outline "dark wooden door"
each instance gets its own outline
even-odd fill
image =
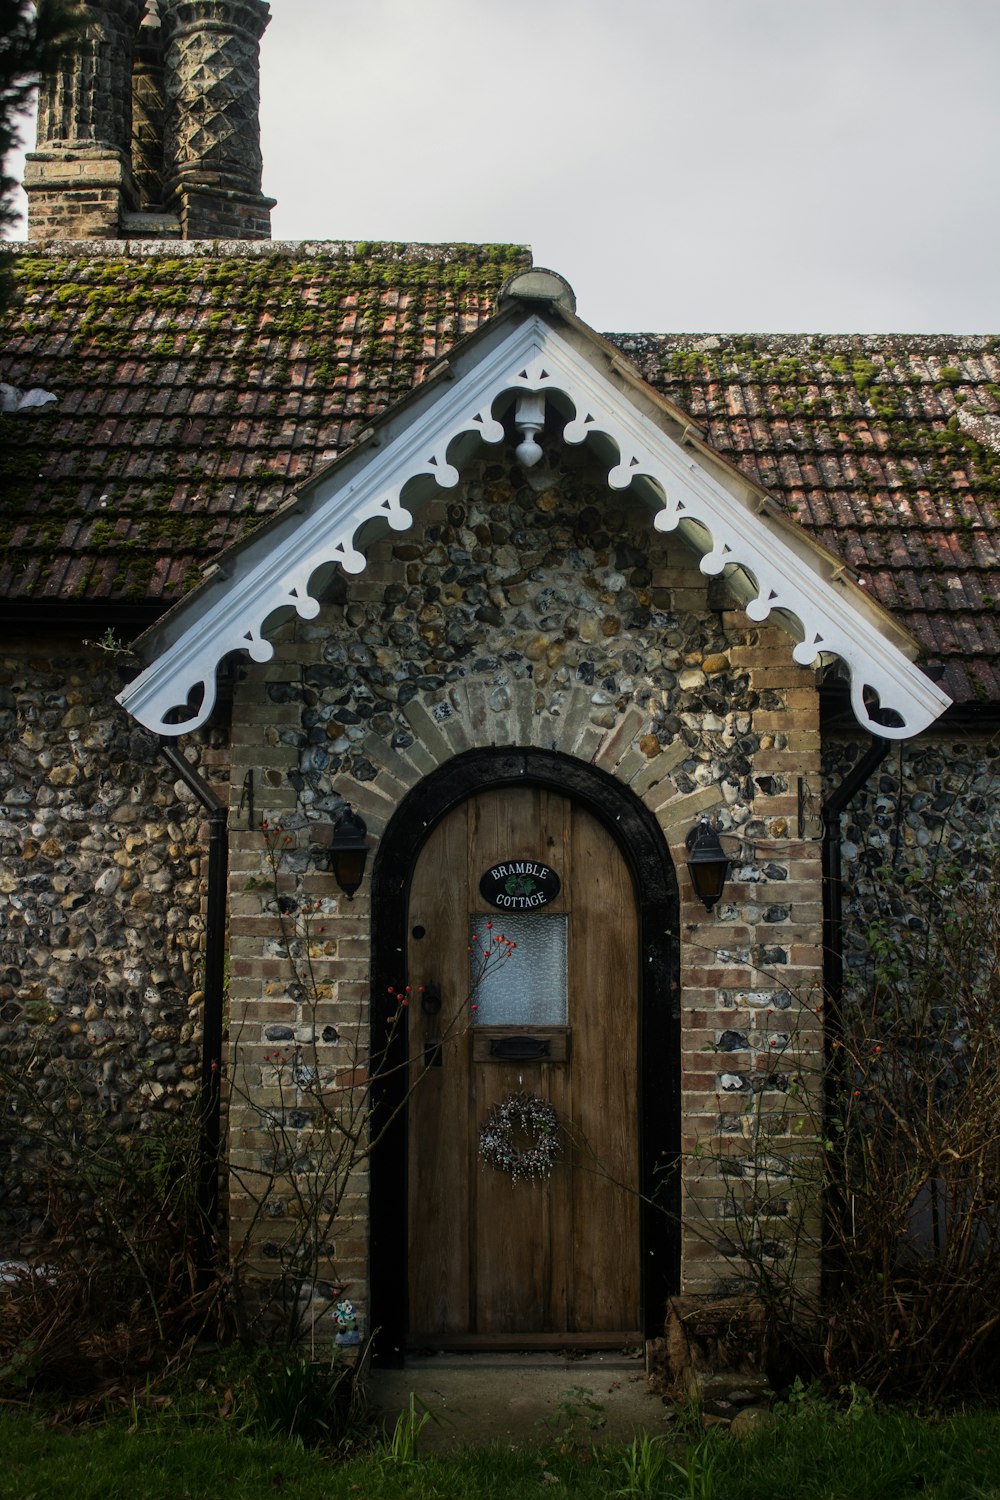
[[[615,840],[584,807],[544,787],[525,787],[479,793],[455,809],[438,825],[419,856],[412,880],[409,907],[410,1056],[408,1265],[410,1345],[612,1343],[638,1334],[640,1291],[637,1021],[638,927],[632,882]],[[513,1180],[479,1158],[480,1131],[493,1105],[516,1093],[550,1100],[560,1122],[561,1152],[548,1180]],[[481,875],[503,861],[545,863],[561,877],[560,894],[539,911],[491,911],[479,891]],[[502,934],[519,945],[470,1000],[470,947]]]

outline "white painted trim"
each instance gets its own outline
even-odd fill
[[[315,618],[321,606],[309,593],[309,580],[320,566],[337,562],[349,573],[361,572],[367,563],[353,539],[368,520],[383,519],[393,530],[408,530],[414,518],[401,501],[405,485],[422,476],[451,489],[461,478],[448,453],[457,438],[472,433],[491,445],[503,439],[503,427],[493,414],[497,399],[508,393],[559,394],[576,413],[563,430],[564,441],[576,444],[598,434],[613,441],[619,456],[607,475],[610,488],[622,491],[641,475],[663,499],[652,524],[663,532],[693,521],[710,533],[712,544],[699,565],[710,576],[735,563],[753,575],[758,591],[745,608],[751,620],[764,621],[773,610],[797,617],[804,636],[792,651],[795,661],[808,666],[819,653],[838,655],[850,669],[852,704],[859,721],[875,734],[893,739],[913,736],[935,721],[950,699],[916,667],[892,639],[877,610],[805,536],[761,512],[761,496],[734,474],[729,487],[606,376],[598,341],[584,352],[536,314],[484,349],[464,374],[435,388],[433,401],[392,433],[393,414],[375,430],[386,439],[370,453],[333,465],[304,488],[302,498],[267,531],[228,553],[234,575],[224,587],[216,586],[197,611],[198,592],[180,606],[179,634],[118,697],[124,707],[148,728],[162,735],[184,734],[206,723],[214,707],[217,666],[230,651],[246,650],[254,661],[268,661],[274,650],[264,634],[265,621],[277,612],[294,608],[303,619]],[[871,719],[863,699],[867,688],[902,718],[902,725],[888,728]],[[196,715],[180,724],[165,722],[168,714],[200,691],[203,700]]]

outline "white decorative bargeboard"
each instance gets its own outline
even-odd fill
[[[156,629],[157,656],[118,698],[133,716],[156,734],[176,736],[203,725],[214,711],[217,667],[229,653],[245,651],[256,662],[266,662],[274,652],[265,632],[294,609],[304,620],[316,617],[321,606],[309,590],[316,573],[335,565],[356,574],[367,565],[356,538],[364,525],[379,520],[398,532],[409,528],[423,489],[455,487],[468,454],[504,440],[503,414],[514,404],[523,461],[535,463],[546,410],[571,414],[562,428],[562,440],[617,450],[606,479],[614,491],[634,486],[652,501],[652,523],[660,531],[680,530],[701,552],[700,569],[710,576],[730,569],[743,583],[748,617],[760,623],[772,614],[798,637],[793,659],[807,666],[819,655],[840,657],[850,672],[852,705],[859,722],[878,736],[907,739],[929,726],[951,701],[909,658],[910,639],[847,577],[839,563],[790,522],[768,513],[766,497],[727,465],[666,431],[652,391],[643,401],[619,378],[621,358],[574,320],[576,339],[536,312],[517,320],[506,335],[467,350],[466,368],[447,370],[407,407],[389,413],[357,448],[308,481],[278,517],[222,557],[226,576],[196,590]]]

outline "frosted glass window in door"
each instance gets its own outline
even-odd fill
[[[498,1026],[567,1025],[568,1015],[567,940],[567,915],[538,912],[472,916],[472,951],[470,972],[473,982],[482,969],[482,954],[499,934],[517,945],[503,962],[493,959],[472,997],[476,1024]],[[492,929],[487,929],[486,921],[493,921]]]

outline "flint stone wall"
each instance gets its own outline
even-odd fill
[[[38,1096],[52,1113],[97,1113],[115,1130],[141,1129],[152,1110],[177,1110],[197,1094],[200,1068],[204,866],[207,842],[203,811],[159,754],[155,740],[131,720],[113,700],[122,680],[113,657],[69,637],[48,641],[37,637],[6,641],[0,660],[0,1067],[18,1072],[29,1066]],[[18,1142],[14,1131],[13,1160],[5,1162],[0,1190],[0,1244],[15,1249],[38,1230],[18,1176],[27,1139]],[[207,776],[228,772],[220,733],[185,751]]]
[[[895,745],[841,818],[841,857],[845,975],[847,986],[863,991],[874,969],[867,935],[875,921],[919,931],[924,907],[917,889],[907,898],[900,887],[906,874],[930,881],[949,864],[972,875],[977,867],[977,848],[1000,848],[1000,734],[995,730],[951,732],[939,728],[914,741]],[[824,747],[825,796],[840,784],[868,749],[868,742],[845,735],[830,739]],[[880,871],[892,871],[891,892]]]

